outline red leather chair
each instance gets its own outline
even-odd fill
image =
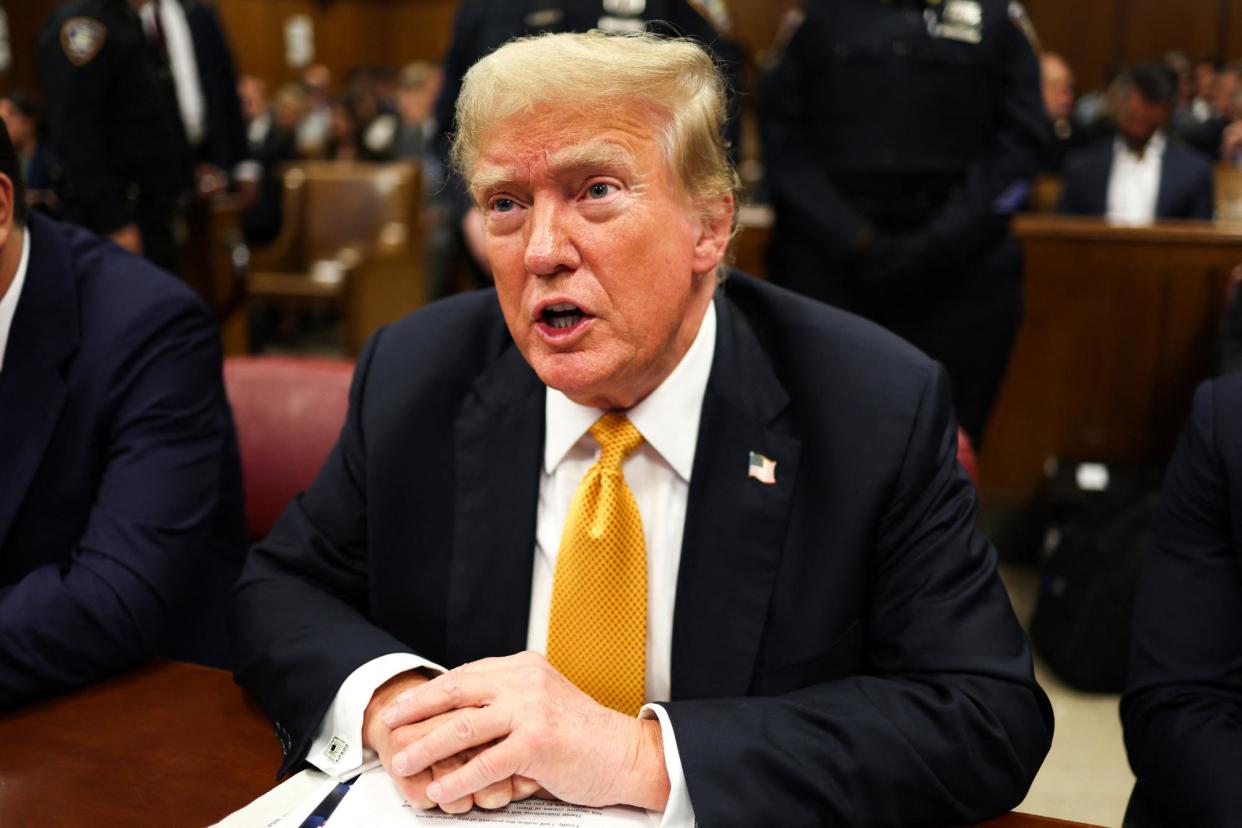
[[[354,367],[353,361],[336,359],[272,357],[230,357],[224,361],[224,380],[236,424],[244,484],[246,521],[249,535],[255,539],[266,536],[291,499],[311,484],[337,439],[348,409],[348,391]]]
[[[971,440],[963,430],[958,428],[958,439],[957,458],[959,463],[965,470],[977,489],[979,485],[978,466],[976,457]]]

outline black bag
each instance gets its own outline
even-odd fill
[[[1051,478],[1044,500],[1048,516],[1039,589],[1030,635],[1038,653],[1063,682],[1076,689],[1089,692],[1123,692],[1129,661],[1130,631],[1136,585],[1150,539],[1152,517],[1159,498],[1160,471],[1148,468],[1110,468],[1091,464],[1097,469],[1105,469],[1105,475],[1096,474],[1096,485],[1083,486],[1078,463]],[[1106,478],[1102,489],[1097,482]]]

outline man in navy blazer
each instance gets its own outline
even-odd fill
[[[1061,213],[1100,216],[1129,223],[1145,223],[1157,219],[1212,219],[1214,214],[1214,190],[1211,164],[1198,153],[1168,138],[1165,132],[1174,95],[1174,84],[1163,68],[1139,66],[1121,78],[1117,134],[1067,156],[1062,177],[1063,191],[1058,209]]]
[[[7,133],[0,124],[0,707],[7,707],[85,684],[161,654],[224,665],[227,656],[221,603],[238,570],[243,547],[238,463],[232,424],[222,386],[218,338],[213,319],[192,292],[172,276],[96,236],[24,210],[21,181]]]
[[[1237,769],[1242,766],[1242,375],[1230,375],[1204,384],[1196,394],[1191,415],[1168,470],[1136,599],[1130,676],[1121,709],[1127,752],[1138,782],[1129,815],[1137,825],[1235,826],[1242,811],[1242,786],[1237,785]]]
[[[997,815],[1021,801],[1051,742],[1052,711],[1033,678],[1030,651],[995,570],[995,551],[977,530],[974,490],[955,460],[956,430],[945,371],[910,346],[868,322],[737,273],[718,281],[732,226],[735,178],[721,138],[725,87],[708,54],[690,42],[597,33],[551,35],[509,43],[470,69],[459,103],[457,161],[483,213],[495,289],[440,302],[377,333],[358,361],[347,422],[322,472],[248,559],[233,608],[239,678],[274,721],[288,772],[305,762],[346,777],[374,752],[411,805],[454,811],[497,806],[537,791],[584,805],[631,804],[663,812],[662,825],[848,825],[969,822]],[[560,576],[553,560],[574,485],[600,449],[587,427],[604,413],[623,414],[646,441],[620,467],[642,516],[648,572],[646,705],[637,718],[605,707],[568,681],[542,654]]]

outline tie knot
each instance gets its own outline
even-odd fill
[[[601,447],[600,465],[607,468],[619,469],[623,460],[643,443],[644,439],[640,433],[624,414],[605,414],[591,427],[590,432]]]

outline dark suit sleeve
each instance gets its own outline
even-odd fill
[[[806,687],[781,696],[676,702],[667,705],[696,817],[703,825],[897,825],[979,821],[1013,808],[1024,796],[1050,744],[1053,717],[1046,699],[1033,680],[1030,651],[997,574],[994,548],[975,530],[976,512],[973,489],[955,462],[956,437],[947,379],[937,368],[927,381],[891,501],[876,531],[876,559],[869,587],[869,613],[858,622],[866,654],[859,675]]]
[[[1205,385],[1197,392],[1192,415],[1167,473],[1136,598],[1130,677],[1121,708],[1126,745],[1132,769],[1170,825],[1235,826],[1242,808],[1242,785],[1238,784],[1237,769],[1242,767],[1242,570],[1238,534],[1242,479],[1239,474],[1242,445],[1235,428],[1242,419],[1242,380],[1235,378]]]
[[[269,537],[252,549],[236,589],[230,619],[235,649],[237,681],[252,692],[277,729],[286,756],[280,773],[287,773],[305,756],[315,732],[344,680],[359,666],[384,654],[410,651],[403,642],[373,624],[364,613],[368,596],[365,451],[362,425],[369,365],[384,336],[382,331],[373,338],[359,360],[350,394],[349,412],[339,440],[310,489],[292,501]]]
[[[107,463],[80,540],[64,562],[38,567],[0,592],[0,706],[11,705],[86,684],[152,657],[174,631],[169,624],[191,598],[211,544],[218,504],[223,441],[231,439],[220,373],[220,352],[214,323],[200,303],[180,294],[147,310],[144,334],[130,330],[131,339],[114,344],[115,352],[98,361],[111,395],[108,415],[102,417]]]
[[[1061,178],[1062,186],[1061,194],[1055,209],[1057,213],[1069,215],[1100,215],[1102,214],[1092,209],[1087,192],[1095,176],[1091,161],[1092,157],[1082,150],[1068,155]]]

